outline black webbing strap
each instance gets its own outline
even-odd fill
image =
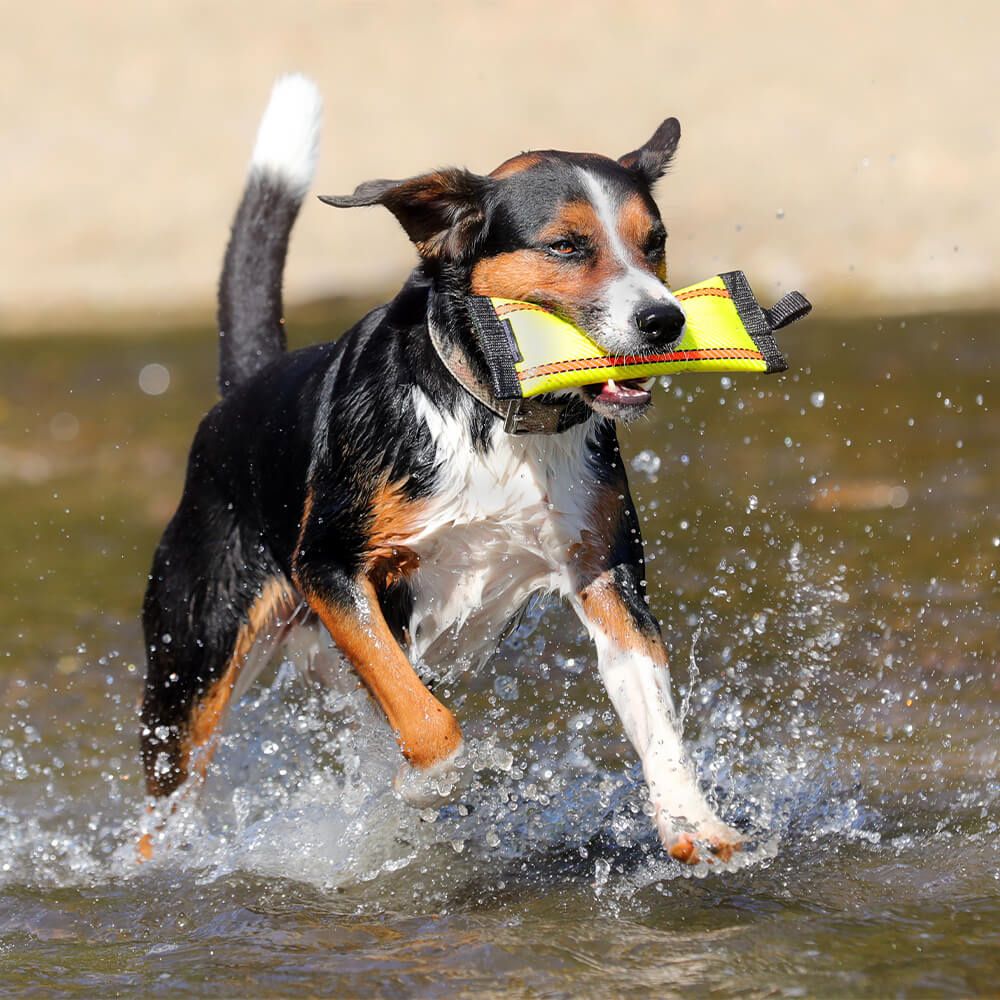
[[[486,361],[494,397],[501,400],[520,399],[522,394],[514,363],[522,360],[509,324],[498,317],[490,299],[482,296],[468,296],[466,303],[480,347]]]
[[[432,318],[433,309],[429,310],[427,325],[430,340],[444,366],[463,389],[501,419],[506,432],[515,435],[535,433],[548,434],[561,433],[587,420],[591,413],[582,399],[575,397],[553,400],[541,398],[523,399],[513,362],[521,358],[512,332],[506,322],[497,317],[492,303],[488,298],[471,296],[466,299],[472,321],[470,327],[488,363],[490,385],[475,375],[464,352],[457,344],[444,342]]]
[[[730,295],[740,317],[749,334],[766,361],[768,374],[787,370],[788,366],[773,337],[773,327],[768,316],[758,302],[743,271],[730,271],[720,275]],[[778,306],[786,300],[782,299]]]
[[[808,315],[813,306],[800,291],[790,291],[771,307],[763,310],[766,318],[772,330],[778,330]]]

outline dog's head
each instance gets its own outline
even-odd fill
[[[684,313],[666,286],[665,253],[666,232],[651,191],[671,162],[681,134],[677,119],[666,119],[646,144],[616,160],[597,155],[549,151],[527,152],[508,160],[486,177],[453,167],[401,181],[377,180],[364,183],[351,196],[322,198],[338,208],[382,204],[397,217],[431,272],[473,294],[533,302],[573,322],[612,355],[627,355],[667,349],[683,335]],[[579,390],[590,407],[603,416],[626,420],[641,414],[650,403],[651,380],[591,385]]]

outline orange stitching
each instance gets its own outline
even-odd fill
[[[760,351],[738,348],[718,348],[716,349],[682,350],[665,354],[631,358],[609,356],[570,360],[545,364],[518,373],[519,380],[523,381],[542,376],[572,371],[579,371],[605,367],[631,367],[649,364],[672,363],[700,360],[765,360]]]
[[[529,303],[518,302],[516,303],[505,303],[494,307],[497,317],[501,318],[510,313],[524,311],[536,311],[552,315],[549,311],[540,306]]]
[[[679,300],[683,301],[688,299],[707,296],[712,297],[718,297],[726,299],[731,299],[731,294],[727,289],[705,288],[679,292],[675,293],[675,297]]]

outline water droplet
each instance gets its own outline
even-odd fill
[[[599,895],[607,883],[611,870],[611,866],[609,862],[603,859],[599,859],[595,862],[594,871],[594,878],[595,890]]]
[[[157,363],[149,363],[140,370],[138,377],[139,386],[142,392],[148,395],[157,396],[166,392],[170,383],[170,372],[164,365]]]
[[[651,480],[659,472],[661,465],[661,459],[656,453],[648,449],[644,449],[635,455],[632,461],[631,466],[633,470],[644,475]]]
[[[825,393],[822,391],[816,391],[810,394],[810,401],[813,407],[818,408],[823,408],[825,401]]]
[[[52,418],[49,426],[51,435],[55,440],[67,442],[73,440],[77,437],[79,430],[79,420],[73,414],[66,412],[58,412]]]
[[[515,677],[500,675],[495,679],[493,687],[496,694],[501,700],[509,702],[515,701],[518,696],[518,683]]]

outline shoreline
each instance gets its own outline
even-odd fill
[[[12,310],[0,318],[0,343],[46,338],[117,337],[127,339],[163,334],[182,335],[216,327],[214,302],[201,305],[152,307],[146,310],[116,309],[77,311],[68,308],[20,316]],[[809,288],[802,291],[813,303],[813,316],[832,321],[899,320],[921,317],[958,317],[1000,315],[1000,298],[988,291],[978,295],[894,299],[810,294]],[[293,331],[298,324],[309,329],[339,323],[344,316],[359,317],[392,297],[396,291],[381,293],[325,297],[291,303],[286,309],[286,322]],[[773,296],[763,291],[762,302],[767,306]]]

